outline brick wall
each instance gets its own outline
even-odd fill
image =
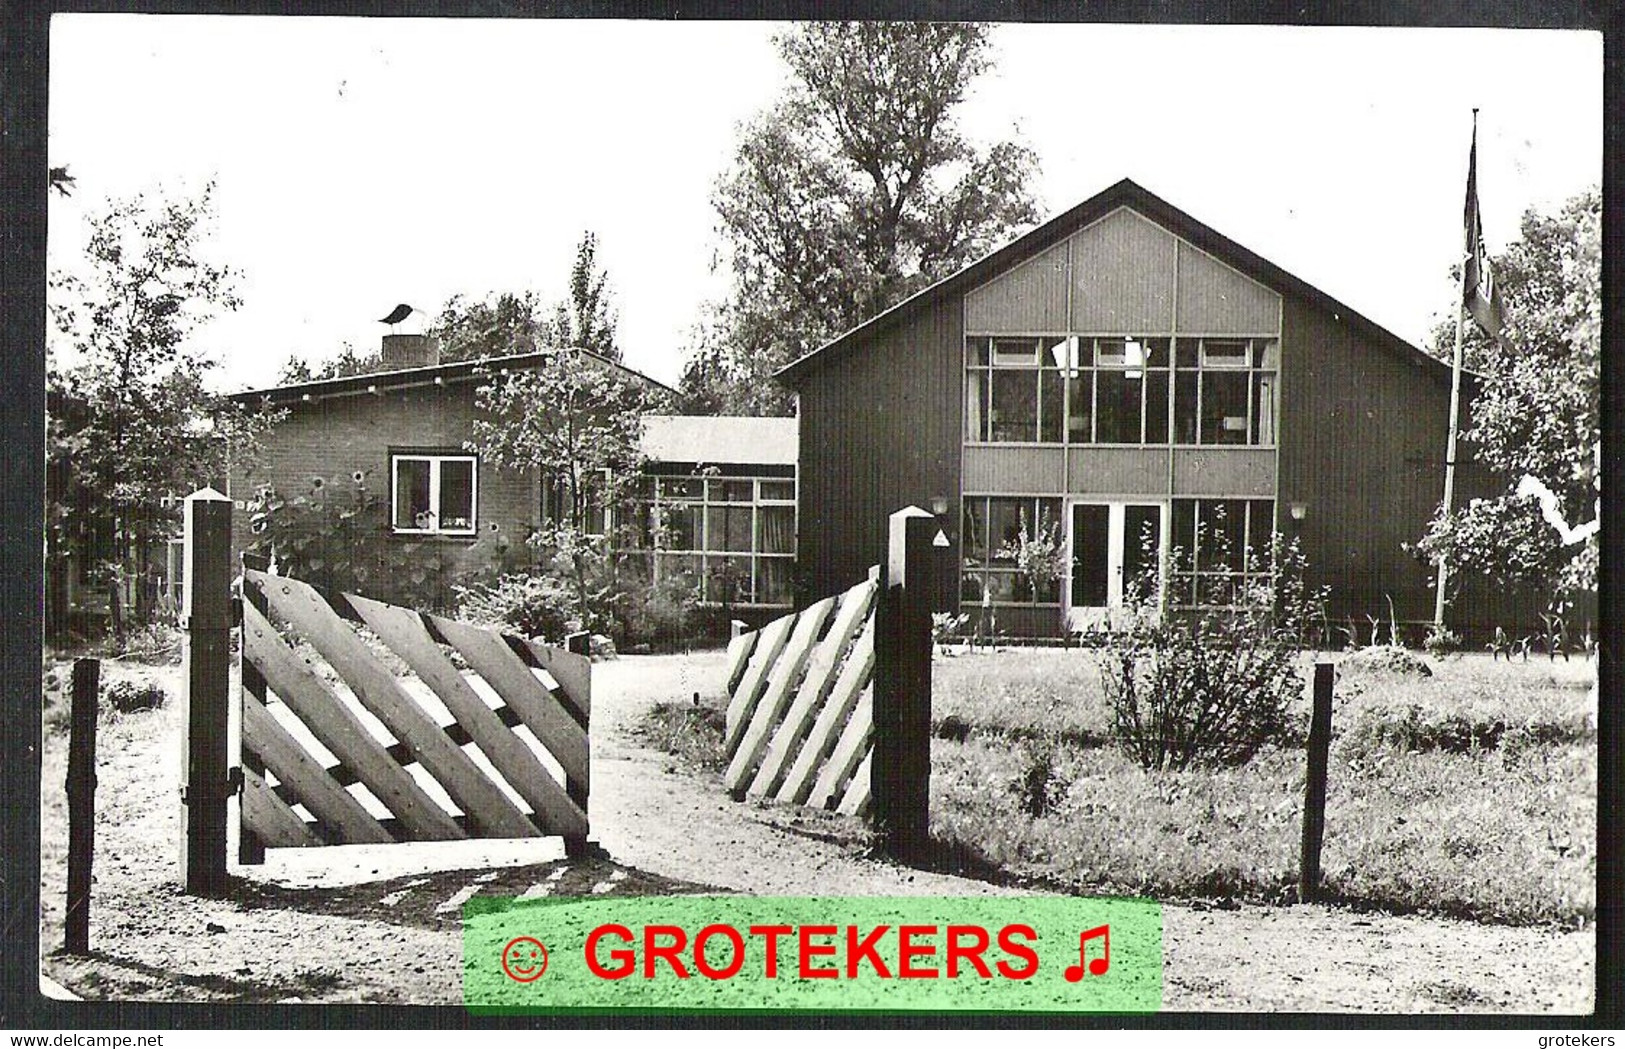
[[[320,477],[331,501],[347,498],[354,485],[352,475],[359,471],[367,488],[387,502],[390,497],[390,449],[462,451],[462,442],[472,435],[474,383],[462,383],[339,397],[290,406],[288,417],[270,433],[257,463],[234,467],[230,494],[237,504],[233,527],[233,553],[239,553],[251,540],[249,516],[242,506],[262,484],[270,484],[285,498],[310,494],[315,479]],[[498,544],[518,549],[538,519],[538,489],[535,478],[480,462],[477,481],[476,537],[466,538],[380,535],[378,541],[408,547],[436,544],[445,552],[474,556]],[[372,595],[387,599],[393,595],[382,592]]]

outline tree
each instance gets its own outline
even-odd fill
[[[471,300],[457,294],[450,298],[426,333],[439,340],[442,361],[476,360],[531,352],[555,343],[553,330],[542,312],[540,297],[533,291],[501,292],[481,300]]]
[[[290,385],[370,373],[382,370],[382,359],[379,353],[363,355],[357,353],[353,344],[346,342],[338,355],[313,368],[302,358],[291,356],[284,362],[278,380],[279,384]]]
[[[621,361],[622,354],[615,341],[616,317],[610,305],[607,272],[599,268],[596,261],[597,239],[593,232],[587,231],[579,242],[570,275],[568,296],[555,306],[552,334],[556,345],[587,349],[611,360]]]
[[[144,195],[112,202],[92,218],[82,266],[75,272],[53,272],[50,284],[51,315],[64,345],[52,345],[47,391],[54,408],[49,428],[50,555],[59,565],[75,555],[98,572],[106,585],[115,638],[122,642],[127,611],[143,617],[150,609],[150,593],[137,587],[135,609],[126,609],[123,595],[131,580],[147,579],[153,542],[170,536],[179,520],[173,498],[224,478],[231,460],[251,456],[273,417],[236,406],[203,388],[203,378],[213,363],[189,341],[196,330],[219,312],[237,308],[233,270],[204,259],[202,249],[213,214],[211,184],[193,199],[150,199]]]
[[[560,512],[533,535],[531,543],[541,549],[567,577],[583,624],[602,618],[595,606],[609,552],[602,525],[604,509],[627,505],[642,467],[641,438],[643,414],[653,406],[643,387],[627,380],[614,366],[570,350],[558,350],[540,367],[494,376],[476,390],[476,404],[481,414],[475,418],[469,448],[497,467],[538,474],[553,495]]]
[[[501,292],[477,299],[454,293],[424,331],[439,343],[441,361],[448,363],[522,354],[553,346],[583,347],[618,362],[622,354],[615,344],[615,317],[610,304],[607,274],[596,266],[596,237],[588,231],[578,245],[567,296],[555,304],[549,317],[537,291]],[[279,383],[292,384],[371,373],[383,369],[380,353],[358,354],[348,342],[339,355],[314,367],[299,357],[289,357],[282,367]]]
[[[717,310],[684,375],[683,388],[693,402],[755,412],[787,412],[788,397],[768,379],[778,368],[974,259],[1040,216],[1027,185],[1037,165],[1033,151],[1011,139],[982,149],[964,138],[953,115],[974,80],[990,66],[988,29],[978,24],[812,23],[780,35],[775,42],[792,76],[784,98],[745,128],[732,166],[712,197],[735,287],[729,300]]]
[[[1430,560],[1444,553],[1455,571],[1482,574],[1502,585],[1543,587],[1561,605],[1573,591],[1596,589],[1597,537],[1567,545],[1544,518],[1538,498],[1517,491],[1529,477],[1556,496],[1555,514],[1572,526],[1594,519],[1599,494],[1601,298],[1601,195],[1593,189],[1568,201],[1556,214],[1525,213],[1518,238],[1493,263],[1505,306],[1503,337],[1498,347],[1468,322],[1463,345],[1465,360],[1483,376],[1482,388],[1471,404],[1471,417],[1462,435],[1477,460],[1507,482],[1500,496],[1457,509],[1448,525],[1437,516],[1418,548]],[[1431,352],[1448,360],[1454,349],[1455,322],[1452,318],[1435,331]]]

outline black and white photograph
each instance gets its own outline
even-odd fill
[[[41,592],[37,983],[57,1025],[97,1002],[270,1008],[289,1025],[320,1023],[324,1010],[417,1006],[720,1021],[817,1013],[977,1018],[1203,1014],[1580,1019],[1599,1009],[1599,849],[1620,818],[1599,806],[1599,729],[1620,713],[1598,681],[1608,645],[1601,615],[1604,37],[1592,29],[1110,23],[282,16],[79,12],[49,18]],[[1119,908],[1053,938],[1038,916],[1069,904]],[[534,923],[568,913],[600,916],[583,949]],[[781,905],[790,925],[745,926]]]

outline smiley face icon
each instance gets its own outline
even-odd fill
[[[503,970],[508,977],[516,982],[527,983],[535,981],[545,972],[548,964],[548,953],[541,941],[529,936],[518,936],[509,941],[502,951],[501,960]]]

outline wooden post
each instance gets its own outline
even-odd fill
[[[181,869],[185,892],[200,895],[222,895],[227,887],[227,800],[232,791],[228,769],[228,737],[230,636],[233,620],[231,585],[231,500],[207,487],[185,498],[184,613],[186,636],[186,672],[182,812]]]
[[[64,949],[71,953],[84,954],[89,952],[89,920],[94,844],[94,806],[99,659],[86,658],[75,661],[72,673],[70,738],[66,782],[69,828],[67,890]]]
[[[1308,746],[1307,770],[1300,863],[1299,898],[1301,902],[1311,902],[1319,896],[1321,875],[1320,861],[1325,819],[1329,747],[1331,730],[1334,666],[1327,661],[1315,665],[1312,718]]]
[[[885,849],[896,858],[912,860],[923,855],[929,843],[930,726],[931,708],[931,623],[933,542],[939,530],[936,517],[912,505],[890,515],[888,557],[876,604],[873,704],[874,743],[871,770],[871,796],[875,822]]]

